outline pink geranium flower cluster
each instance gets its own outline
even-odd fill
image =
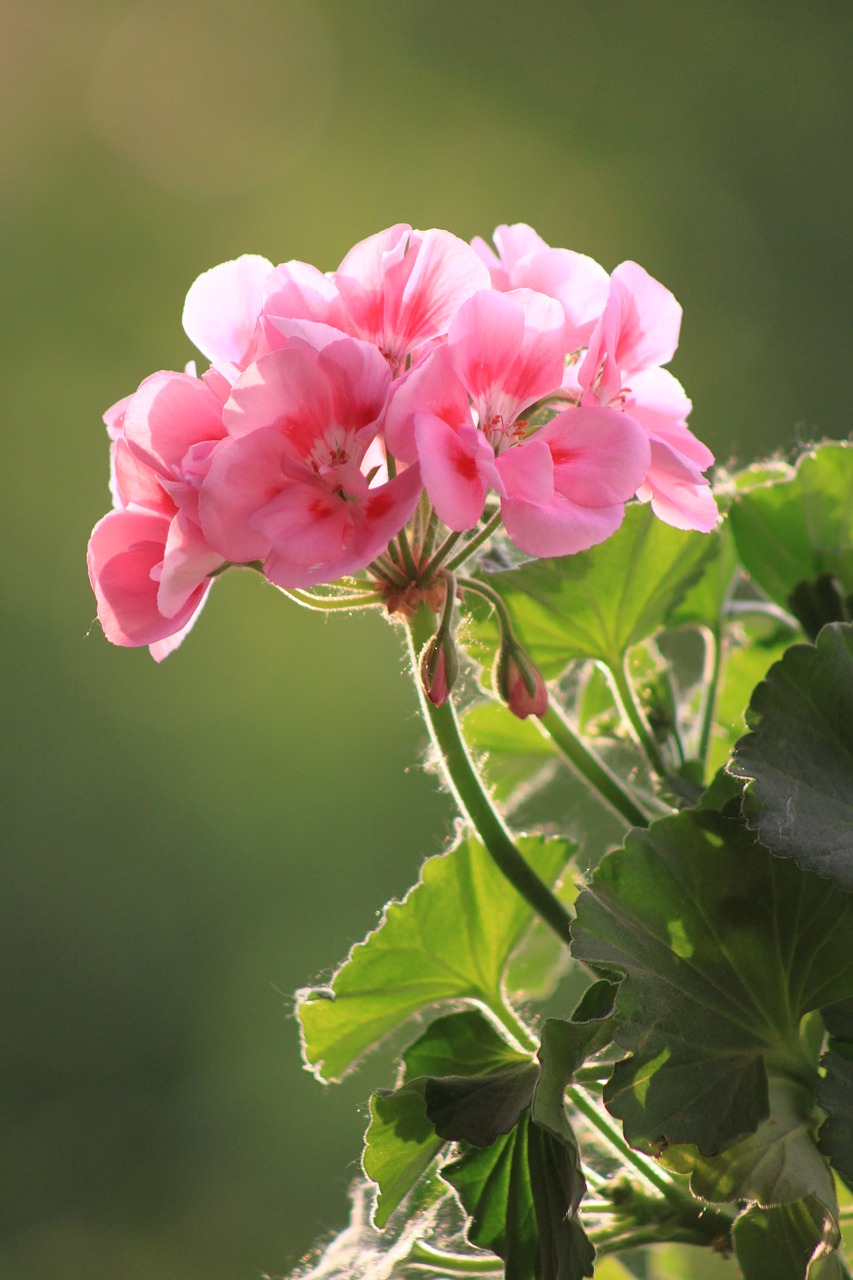
[[[411,592],[433,588],[443,560],[434,550],[499,524],[519,550],[533,557],[570,555],[603,541],[620,526],[628,500],[650,501],[658,517],[680,528],[711,530],[718,516],[705,475],[713,457],[686,427],[690,404],[677,380],[663,368],[677,346],[681,311],[672,295],[635,263],[623,263],[610,275],[582,254],[548,247],[530,227],[499,227],[493,249],[477,238],[470,246],[448,232],[396,225],[356,245],[332,274],[295,260],[279,266],[252,254],[208,270],[189,289],[182,317],[186,334],[210,364],[206,371],[157,372],[105,415],[111,441],[113,510],[96,525],[89,545],[89,570],[105,634],[117,645],[148,645],[158,660],[178,645],[198,614],[214,577],[232,565],[251,565],[285,591],[307,592],[345,579],[349,589],[372,590],[393,609],[411,607]]]

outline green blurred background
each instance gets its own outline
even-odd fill
[[[291,992],[328,971],[451,832],[452,807],[418,766],[424,739],[397,659],[398,635],[379,619],[322,621],[241,574],[223,580],[186,645],[158,668],[144,651],[113,650],[100,635],[83,562],[87,533],[109,504],[103,410],[156,368],[179,368],[193,354],[179,324],[184,291],[200,270],[245,251],[333,268],[353,242],[397,220],[489,236],[497,222],[528,220],[552,243],[587,251],[608,267],[633,257],[669,286],[685,307],[682,344],[673,367],[694,399],[694,427],[724,461],[848,430],[851,8],[849,1],[567,2],[224,0],[6,0],[0,46],[0,159],[5,399],[3,853],[0,873],[2,1280],[235,1280],[285,1272],[320,1233],[342,1220],[364,1120],[357,1107],[388,1072],[378,1060],[341,1088],[325,1091],[301,1070]]]

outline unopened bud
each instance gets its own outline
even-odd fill
[[[500,696],[513,714],[522,719],[534,714],[541,718],[546,712],[548,705],[548,695],[544,680],[538,669],[525,652],[514,641],[504,642],[498,656],[495,675],[495,682]]]
[[[440,706],[445,702],[456,682],[459,670],[459,661],[455,643],[451,634],[439,631],[429,642],[423,653],[420,666],[420,672],[426,697],[436,706]]]

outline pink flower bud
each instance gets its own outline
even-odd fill
[[[512,642],[503,644],[498,657],[495,678],[499,694],[513,714],[522,719],[534,714],[541,718],[546,712],[548,705],[548,694],[542,675],[527,655],[517,644]]]
[[[446,701],[458,677],[459,663],[455,644],[451,634],[438,632],[430,641],[424,651],[420,666],[420,672],[425,694],[435,706],[440,706]]]

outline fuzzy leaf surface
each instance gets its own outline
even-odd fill
[[[477,839],[469,835],[449,851],[426,860],[419,881],[401,902],[390,903],[378,928],[354,947],[327,988],[308,988],[297,994],[305,1060],[320,1080],[339,1080],[365,1052],[411,1017],[440,1001],[475,1001],[499,1013],[503,1007],[502,980],[510,954],[533,919],[533,911],[506,880]],[[565,841],[529,837],[519,840],[519,848],[543,881],[552,885],[566,865],[573,848]]]
[[[769,1112],[767,1070],[797,1075],[803,1063],[798,1034],[800,1018],[811,1009],[853,994],[853,950],[848,943],[853,920],[853,897],[762,848],[742,823],[709,810],[693,810],[659,821],[645,831],[632,831],[624,847],[604,857],[588,890],[578,897],[573,954],[597,968],[626,975],[618,991],[615,1040],[632,1055],[618,1064],[604,1094],[608,1109],[624,1122],[626,1139],[633,1145],[656,1153],[670,1144],[693,1144],[706,1156],[754,1131]]]
[[[431,1077],[471,1078],[525,1066],[536,1068],[529,1055],[517,1052],[479,1010],[473,1009],[437,1018],[403,1055],[402,1085],[394,1091],[376,1091],[370,1101],[370,1122],[366,1134],[362,1165],[366,1174],[379,1187],[374,1219],[375,1226],[383,1229],[391,1215],[446,1145],[446,1137],[439,1135],[429,1117],[425,1094],[428,1086],[439,1082]]]
[[[793,858],[798,865],[818,872],[846,890],[853,890],[853,627],[839,622],[823,628],[815,645],[796,645],[790,648],[754,692],[746,718],[751,731],[737,745],[730,772],[747,781],[744,803],[745,818],[764,844],[780,857]]]
[[[624,521],[617,533],[599,546],[573,556],[531,561],[519,569],[487,575],[489,584],[499,592],[506,603],[521,640],[546,679],[561,675],[571,659],[598,659],[612,667],[620,666],[626,651],[664,625],[706,563],[719,549],[715,539],[704,534],[677,530],[656,519],[648,505],[634,505],[627,508]],[[497,628],[487,609],[475,608],[473,619],[465,630],[466,643],[474,658],[487,668],[497,652]]]

